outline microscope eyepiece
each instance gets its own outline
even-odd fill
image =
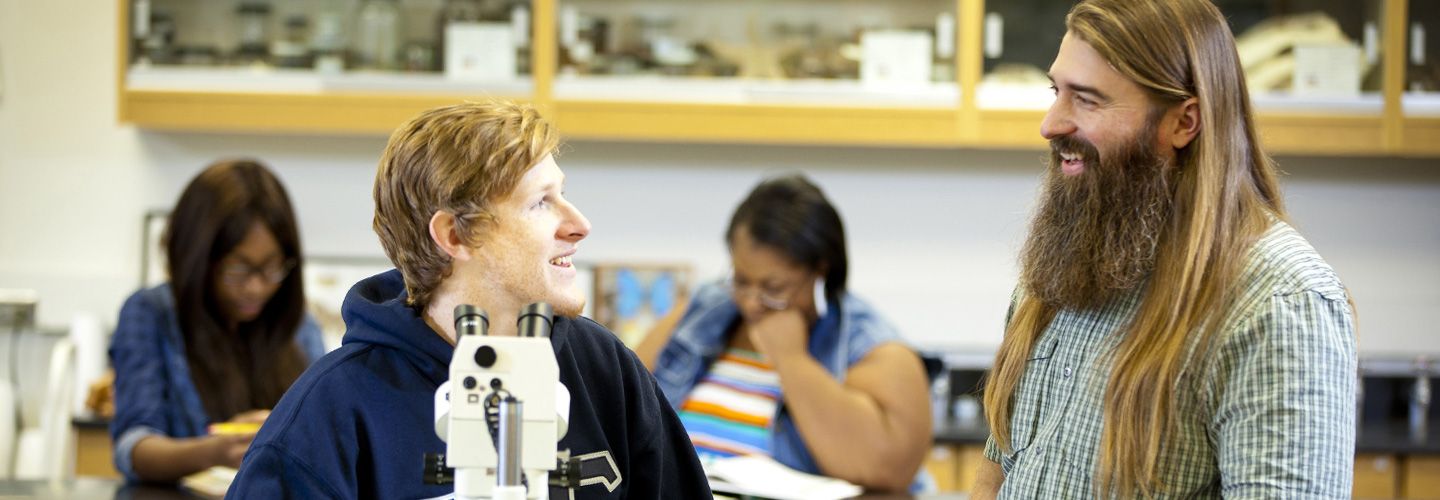
[[[469,335],[487,335],[488,327],[488,314],[482,308],[467,304],[456,305],[454,312],[454,325],[457,337]]]
[[[545,302],[536,302],[525,307],[521,312],[517,321],[518,334],[522,337],[534,337],[549,338],[553,321],[553,309],[551,305]]]

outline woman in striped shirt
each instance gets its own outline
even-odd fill
[[[635,351],[655,374],[661,388],[682,419],[702,459],[743,454],[763,454],[797,470],[839,478],[877,491],[917,490],[925,481],[919,467],[931,442],[930,405],[923,363],[890,323],[844,287],[848,269],[843,226],[838,214],[815,184],[797,175],[763,181],[737,209],[726,233],[734,273],[723,284],[702,285],[682,315],[661,324]]]

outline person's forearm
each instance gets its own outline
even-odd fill
[[[826,475],[839,478],[870,489],[889,491],[903,491],[911,484],[924,456],[923,449],[929,441],[930,427],[915,429],[894,423],[885,413],[879,403],[861,391],[841,384],[821,365],[807,354],[800,354],[774,362],[781,379],[784,402],[817,465]]]
[[[177,439],[164,436],[153,436],[144,439],[137,443],[132,452],[132,465],[135,473],[148,482],[173,483],[186,476],[206,469],[218,464],[216,445],[207,437]]]
[[[686,307],[682,300],[676,303],[670,312],[653,326],[646,336],[633,350],[647,369],[653,373],[656,367],[655,365],[659,355],[673,335],[675,327],[682,318]]]
[[[970,496],[970,500],[993,500],[998,497],[998,493],[1005,480],[1003,470],[999,464],[988,459],[982,459],[976,474],[975,484]]]

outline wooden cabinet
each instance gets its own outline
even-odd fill
[[[442,104],[493,96],[539,104],[569,137],[599,140],[862,145],[911,147],[1044,148],[1037,129],[1051,98],[1041,79],[1058,44],[1069,0],[904,0],[893,2],[841,2],[834,0],[733,1],[697,0],[661,4],[591,0],[533,0],[526,5],[530,27],[519,76],[503,82],[469,83],[445,78],[442,74],[362,71],[319,74],[312,70],[146,65],[133,56],[135,3],[229,5],[195,0],[118,0],[118,114],[120,121],[154,129],[335,134],[385,134],[419,111]],[[1440,25],[1428,2],[1413,0],[1315,0],[1304,3],[1344,21],[1345,33],[1373,68],[1354,97],[1317,99],[1280,92],[1255,93],[1263,139],[1272,153],[1440,156],[1440,90],[1406,90],[1425,65],[1411,65],[1414,26]],[[930,78],[901,83],[864,76],[863,50],[905,55],[903,47],[924,47],[925,56],[886,71],[929,71]],[[1276,3],[1257,0],[1218,0],[1239,33]],[[401,5],[432,6],[408,26],[429,26],[439,0],[404,0]],[[641,36],[647,60],[638,61],[619,48],[634,43]],[[212,15],[209,23],[233,23],[232,15]],[[859,42],[876,33],[892,37],[885,42]]]
[[[1395,65],[1404,68],[1395,70],[1396,87],[1400,93],[1400,114],[1404,117],[1400,129],[1402,153],[1420,156],[1440,156],[1440,3],[1427,0],[1408,0],[1404,15],[1396,15],[1397,20],[1402,20],[1404,25],[1400,27],[1404,58]]]
[[[976,479],[976,473],[982,460],[986,460],[983,454],[984,444],[942,444],[938,443],[933,446],[924,466],[935,479],[940,492],[969,492],[973,490]]]
[[[1400,462],[1395,454],[1362,453],[1356,455],[1354,470],[1353,498],[1363,500],[1385,500],[1397,498],[1399,479]]]
[[[112,461],[112,446],[107,427],[103,425],[77,425],[76,456],[75,472],[77,476],[92,477],[121,478]]]
[[[1430,455],[1411,455],[1404,459],[1400,475],[1399,498],[1410,500],[1440,500],[1440,456]]]
[[[935,444],[932,448],[924,463],[925,468],[935,480],[940,492],[952,492],[961,491],[958,487],[960,463],[959,446],[947,444]]]

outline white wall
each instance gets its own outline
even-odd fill
[[[41,293],[40,322],[63,326],[74,312],[93,311],[112,321],[119,305],[139,282],[141,216],[147,209],[168,207],[191,176],[218,156],[255,155],[276,168],[297,204],[306,252],[312,255],[383,256],[370,227],[370,187],[384,138],[235,135],[141,131],[115,122],[115,2],[102,0],[0,1],[0,287],[37,288]],[[933,347],[994,348],[1015,274],[1013,259],[1040,170],[1040,152],[605,143],[574,141],[559,161],[569,176],[567,195],[590,217],[595,229],[578,254],[586,260],[653,260],[694,262],[701,276],[716,276],[726,264],[721,234],[733,207],[755,182],[767,174],[803,169],[827,191],[846,219],[852,257],[852,289],[872,300],[919,344]],[[1440,161],[1426,160],[1285,157],[1286,193],[1296,222],[1349,286],[1360,311],[1363,352],[1440,351],[1433,319],[1440,311]]]

